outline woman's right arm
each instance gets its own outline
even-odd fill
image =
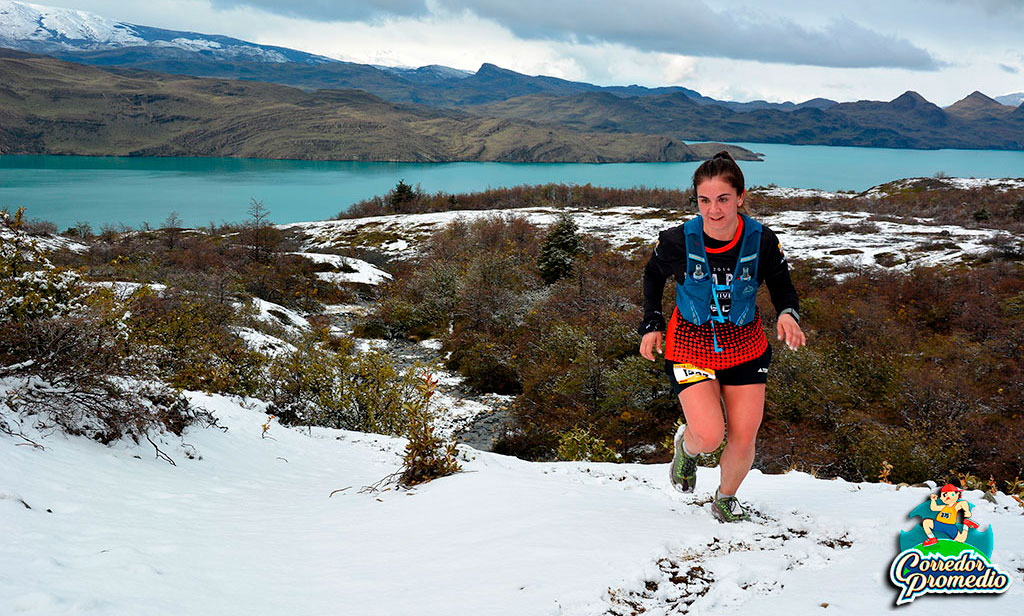
[[[666,259],[671,250],[664,240],[666,232],[662,232],[659,237],[659,241],[645,267],[643,275],[643,304],[644,312],[643,321],[638,330],[642,337],[640,353],[643,357],[651,361],[655,361],[654,350],[662,354],[663,333],[666,328],[666,324],[662,309],[662,302],[665,283],[671,270]]]

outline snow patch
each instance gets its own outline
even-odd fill
[[[256,318],[262,321],[287,327],[302,329],[309,329],[309,322],[301,315],[294,311],[277,304],[253,297],[251,301],[257,309],[257,313]]]
[[[1024,188],[1024,178],[970,178],[948,177],[928,178],[919,177],[915,178],[907,178],[873,187],[860,196],[875,199],[881,199],[892,193],[907,189],[919,183],[924,183],[930,186],[940,186],[952,189],[969,190],[990,187],[1002,191]]]
[[[251,328],[243,327],[237,327],[233,329],[234,333],[247,343],[248,346],[254,350],[272,357],[297,351],[297,348],[293,345],[280,339]]]
[[[111,289],[116,297],[124,299],[129,297],[144,287],[146,287],[158,294],[166,290],[167,286],[157,283],[146,284],[124,281],[99,281],[95,282],[90,282],[85,284],[97,287]]]
[[[305,252],[288,253],[301,256],[317,263],[329,264],[333,267],[356,270],[351,272],[318,272],[317,277],[322,280],[334,283],[353,283],[373,285],[377,285],[392,278],[391,274],[384,271],[363,260],[332,254]]]
[[[429,339],[418,342],[420,345],[431,350],[438,351],[442,348],[443,344],[442,340],[433,338]]]
[[[797,188],[772,186],[765,187],[754,187],[750,189],[750,192],[769,197],[788,198],[811,198],[816,197],[829,200],[851,198],[857,196],[857,193],[833,192],[816,189]]]
[[[761,221],[779,234],[781,243],[787,257],[802,259],[817,259],[853,267],[878,266],[907,271],[915,267],[955,263],[987,252],[994,241],[1008,241],[1015,236],[1002,231],[987,229],[968,229],[958,226],[932,224],[929,219],[915,218],[900,222],[873,216],[866,212],[806,211],[788,211],[760,217]]]
[[[29,236],[29,242],[34,243],[37,248],[45,252],[53,252],[65,249],[77,253],[83,253],[89,251],[89,246],[73,239],[58,235],[44,235],[34,236]],[[15,235],[13,232],[5,228],[0,228],[0,240],[7,242],[14,241]]]

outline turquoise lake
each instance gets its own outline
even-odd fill
[[[401,179],[428,192],[468,192],[503,186],[546,183],[591,184],[612,187],[686,187],[698,163],[633,163],[627,164],[523,163],[372,163],[193,158],[139,158],[0,155],[0,207],[27,207],[27,218],[54,221],[62,230],[84,220],[98,230],[103,224],[158,225],[175,211],[187,226],[243,221],[252,198],[261,200],[275,223],[329,219],[355,202],[387,192]],[[860,191],[897,178],[934,175],[939,172],[958,177],[1024,177],[1024,151],[939,150],[935,151],[766,144],[738,144],[766,155],[764,162],[741,162],[749,186],[774,183],[778,186]]]

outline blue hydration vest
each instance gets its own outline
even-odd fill
[[[676,307],[682,317],[691,323],[699,326],[711,319],[713,332],[715,322],[722,323],[728,321],[740,326],[748,324],[754,319],[758,286],[757,273],[762,224],[740,213],[743,225],[740,251],[730,285],[719,285],[714,283],[703,239],[703,218],[699,216],[685,223],[683,228],[687,255],[686,277],[682,284],[676,285]],[[718,302],[718,291],[730,290],[731,306],[728,316],[723,315]],[[717,315],[711,316],[712,303],[719,309]],[[721,352],[716,340],[718,336],[714,334],[715,352]]]

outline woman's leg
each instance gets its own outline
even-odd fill
[[[715,450],[722,442],[725,430],[724,418],[722,408],[721,391],[718,381],[709,379],[690,386],[678,394],[686,421],[686,429],[684,435],[686,450],[694,455]]]
[[[749,385],[727,385],[721,387],[723,400],[725,405],[728,427],[728,440],[720,460],[721,476],[720,488],[723,494],[734,495],[750,469],[754,458],[756,438],[763,414],[765,391],[765,384],[753,384]]]

